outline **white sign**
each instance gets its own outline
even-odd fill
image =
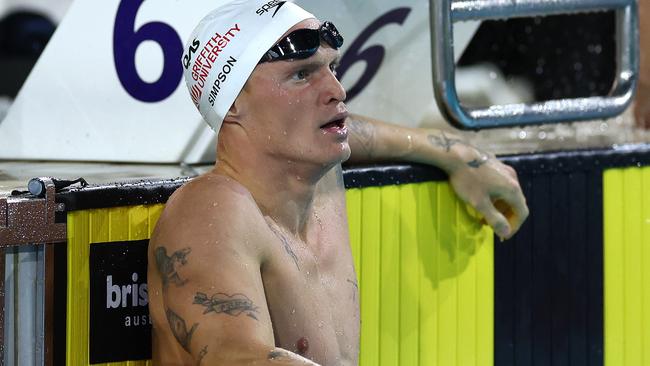
[[[75,0],[29,77],[6,118],[0,124],[0,159],[146,162],[165,163],[185,162],[193,163],[214,161],[215,135],[200,118],[182,82],[180,56],[187,37],[201,18],[225,0],[101,0]],[[336,0],[327,1],[305,0],[298,3],[321,19],[334,22],[345,38],[339,75],[348,92],[348,103],[350,111],[412,126],[419,125],[424,118],[432,119],[435,110],[431,81],[428,0],[378,0],[371,2]],[[457,33],[457,55],[463,50],[477,27],[477,23],[459,23],[467,32]]]

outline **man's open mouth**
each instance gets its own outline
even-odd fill
[[[341,129],[345,127],[345,120],[344,118],[340,118],[342,119],[335,120],[324,125],[319,128],[326,130],[329,129]]]

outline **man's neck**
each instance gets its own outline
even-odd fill
[[[235,161],[226,157],[216,163],[215,172],[228,176],[236,180],[248,189],[264,215],[269,217],[276,223],[292,233],[305,239],[307,228],[307,222],[313,211],[313,204],[317,185],[321,179],[331,168],[327,167],[316,167],[312,164],[298,163],[282,159],[277,159],[266,156],[250,156],[244,161]]]

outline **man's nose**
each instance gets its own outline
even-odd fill
[[[325,97],[324,103],[328,104],[332,102],[343,102],[346,100],[347,96],[345,89],[339,81],[336,76],[334,72],[328,69],[327,74],[324,81],[325,86],[324,99]]]

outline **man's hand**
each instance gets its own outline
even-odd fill
[[[529,214],[527,205],[519,184],[517,174],[513,168],[500,162],[493,156],[483,153],[478,159],[474,159],[448,172],[451,184],[459,198],[468,203],[482,215],[484,219],[494,230],[497,235],[503,239],[508,239],[517,232]]]
[[[497,235],[504,239],[512,237],[519,229],[527,217],[529,212],[514,169],[500,162],[492,155],[466,142],[457,136],[438,130],[401,127],[358,115],[352,115],[347,122],[351,132],[349,140],[351,151],[350,162],[408,161],[434,165],[448,173],[451,184],[459,198],[470,205],[484,217],[484,221],[492,227]]]

